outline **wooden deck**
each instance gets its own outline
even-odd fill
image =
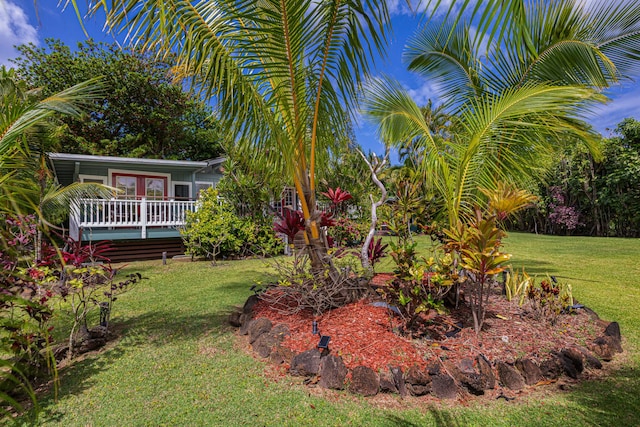
[[[196,201],[168,200],[149,200],[142,198],[140,199],[81,199],[71,208],[70,223],[70,236],[76,240],[106,240],[158,238],[179,236],[178,228],[185,224],[186,212],[196,210]]]

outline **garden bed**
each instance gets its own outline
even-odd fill
[[[546,319],[535,319],[525,305],[521,306],[515,301],[508,301],[497,289],[490,297],[485,323],[480,336],[474,332],[470,309],[462,303],[456,308],[450,307],[446,314],[439,314],[432,310],[424,316],[426,331],[424,337],[412,339],[399,333],[402,320],[391,308],[381,306],[375,297],[370,297],[314,317],[312,312],[305,310],[292,314],[275,309],[263,300],[258,300],[245,317],[243,332],[249,334],[253,346],[264,344],[265,340],[257,340],[259,333],[268,332],[268,327],[258,332],[251,330],[251,319],[269,319],[265,322],[277,327],[279,337],[266,341],[273,351],[258,350],[263,357],[270,357],[292,372],[299,373],[297,355],[315,355],[320,336],[330,336],[329,347],[316,357],[320,358],[329,355],[339,357],[346,368],[345,387],[354,382],[353,371],[365,367],[377,374],[377,382],[390,377],[390,367],[402,371],[405,380],[418,372],[434,378],[445,375],[455,387],[455,393],[448,393],[449,397],[469,392],[473,394],[502,395],[504,391],[522,393],[533,386],[554,383],[561,377],[578,379],[589,375],[602,367],[601,360],[611,360],[614,353],[621,351],[618,325],[600,320],[590,309],[580,308],[569,314],[561,314],[553,326]],[[484,375],[481,368],[484,359],[490,367],[490,376],[495,376],[495,384],[483,377],[488,382],[480,389],[468,383]],[[323,372],[303,372],[307,377],[321,378]],[[407,383],[410,394],[421,395],[416,388]],[[318,334],[313,334],[313,320],[317,322]],[[425,380],[427,393],[431,389],[430,380]]]

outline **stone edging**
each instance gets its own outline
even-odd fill
[[[254,352],[276,364],[288,363],[290,375],[306,377],[305,383],[336,390],[348,389],[352,393],[365,396],[373,396],[380,392],[419,396],[430,394],[441,399],[456,399],[459,393],[468,393],[479,396],[499,386],[515,392],[542,383],[556,380],[564,375],[577,380],[586,368],[602,369],[602,361],[611,361],[616,353],[622,352],[620,327],[617,322],[610,322],[602,334],[587,347],[573,346],[552,353],[540,364],[528,357],[521,358],[512,363],[497,360],[492,362],[480,353],[474,360],[466,358],[456,364],[446,361],[433,362],[424,370],[415,366],[402,373],[401,367],[392,367],[379,373],[366,366],[358,366],[349,371],[340,356],[325,353],[314,348],[298,354],[280,344],[291,333],[285,324],[272,325],[270,319],[262,318],[252,319],[252,309],[258,299],[256,295],[249,297],[242,310],[234,312],[229,316],[230,324],[239,328],[241,335],[247,335]]]

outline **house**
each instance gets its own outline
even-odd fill
[[[48,157],[58,183],[62,185],[68,185],[74,182],[98,182],[121,190],[110,199],[81,199],[71,209],[69,223],[69,236],[83,242],[109,240],[114,242],[116,249],[109,257],[120,256],[123,248],[130,248],[128,257],[143,258],[159,258],[164,251],[172,255],[183,250],[178,228],[184,224],[186,212],[195,210],[195,200],[202,189],[215,186],[222,176],[221,167],[224,157],[205,161],[193,161],[129,158],[59,153],[49,153]]]

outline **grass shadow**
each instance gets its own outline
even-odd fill
[[[231,333],[235,330],[227,321],[228,314],[235,309],[229,306],[228,311],[224,309],[214,313],[195,315],[182,315],[178,312],[170,311],[155,311],[132,317],[124,318],[113,325],[112,330],[116,337],[103,349],[80,356],[70,365],[60,370],[60,387],[58,393],[60,398],[67,395],[77,395],[94,386],[95,382],[92,378],[97,374],[107,369],[134,348],[138,346],[149,345],[160,347],[173,343],[195,341],[204,336],[219,335]],[[60,421],[64,414],[57,413],[53,391],[49,389],[39,396],[41,406],[44,410],[40,417],[40,421],[53,422]],[[25,425],[26,419],[22,416],[14,425]]]
[[[640,425],[640,384],[640,371],[636,367],[626,366],[613,372],[605,378],[599,380],[587,381],[582,383],[568,394],[568,399],[576,403],[585,410],[584,417],[585,425],[602,426],[636,426]]]
[[[431,408],[428,412],[433,418],[433,423],[428,424],[437,427],[459,427],[467,425],[465,422],[458,420],[447,410],[440,410],[436,408]],[[406,420],[400,416],[395,414],[391,414],[385,417],[389,424],[398,427],[420,427],[425,424],[419,424]]]
[[[227,310],[209,314],[193,315],[183,315],[178,312],[168,311],[155,311],[132,317],[124,318],[116,327],[124,346],[128,347],[142,344],[165,345],[173,341],[191,341],[207,334],[216,335],[226,333],[231,333],[234,329],[228,322],[228,316],[235,308],[230,306]]]

